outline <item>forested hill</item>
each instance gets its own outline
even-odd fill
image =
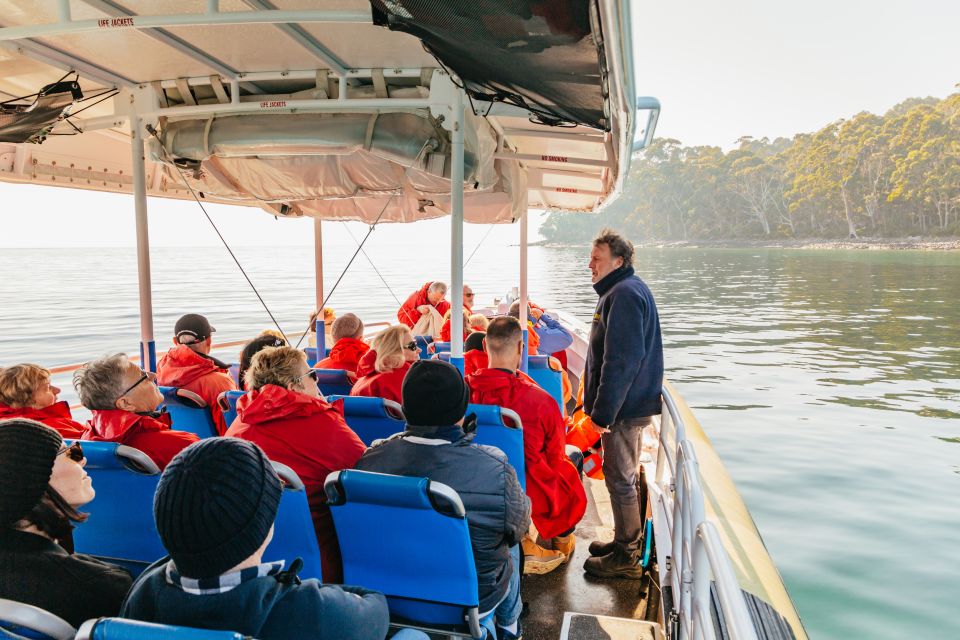
[[[737,148],[726,153],[713,146],[685,147],[679,140],[660,138],[634,160],[624,195],[600,215],[551,213],[540,230],[547,242],[580,242],[590,240],[599,228],[610,225],[639,242],[658,240],[712,240],[758,238],[798,238],[899,237],[911,235],[960,235],[960,92],[941,100],[930,98],[906,100],[882,116],[863,112],[850,119],[834,122],[814,133],[773,140],[741,137]]]

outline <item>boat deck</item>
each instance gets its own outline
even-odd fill
[[[521,587],[526,612],[522,620],[524,640],[557,640],[560,636],[565,611],[622,618],[644,619],[648,610],[656,611],[656,603],[650,603],[645,592],[649,585],[647,580],[614,580],[593,578],[583,571],[584,561],[589,557],[588,546],[594,540],[609,540],[613,538],[613,521],[608,493],[603,482],[586,478],[585,484],[588,501],[587,512],[576,528],[577,544],[574,556],[569,563],[548,574],[524,576]],[[613,638],[608,633],[602,632],[596,638]]]

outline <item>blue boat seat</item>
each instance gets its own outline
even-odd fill
[[[118,618],[100,618],[86,621],[81,626],[76,635],[76,640],[238,640],[253,640],[249,637],[232,631],[209,630],[158,624]]]
[[[35,606],[6,599],[0,599],[0,638],[9,638],[35,640],[73,640],[76,630],[67,622],[54,614]]]
[[[387,599],[393,625],[413,627],[446,635],[455,634],[481,638],[484,633],[479,624],[477,576],[464,507],[457,493],[448,486],[422,478],[348,470],[331,473],[326,479],[325,490],[340,544],[345,584],[358,584],[382,592]],[[372,549],[382,548],[384,522],[390,525],[390,553],[371,553]]]
[[[87,461],[85,469],[90,476],[96,493],[95,499],[83,507],[83,511],[89,514],[89,519],[78,525],[73,533],[75,550],[124,567],[134,576],[138,575],[152,562],[167,555],[155,527],[153,512],[153,498],[160,476],[159,468],[146,454],[136,449],[114,442],[80,441]]]
[[[87,461],[86,470],[90,474],[96,493],[96,498],[82,509],[91,516],[73,532],[75,550],[124,567],[136,577],[151,563],[167,555],[156,529],[153,513],[153,499],[161,473],[150,458],[140,451],[117,443],[81,441]],[[303,559],[304,565],[300,576],[321,578],[319,549],[303,483],[291,469],[279,463],[271,463],[285,484],[276,521],[274,537],[264,556],[267,561]]]
[[[164,397],[163,405],[171,416],[173,429],[194,433],[201,438],[215,437],[217,433],[208,405],[198,394],[184,389],[160,386],[159,388]]]
[[[318,352],[317,347],[307,347],[303,349],[307,358],[307,362],[309,367],[314,367],[321,358],[317,358]],[[325,347],[325,356],[323,357],[328,357],[330,352],[330,347]]]
[[[451,354],[448,350],[447,352],[442,352],[436,353],[433,357],[437,359],[441,360],[445,362],[450,362]]]
[[[237,401],[246,393],[243,391],[225,391],[219,395],[217,401],[220,408],[223,413],[228,430],[237,416],[237,408],[236,410]]]
[[[555,399],[561,412],[564,413],[564,407],[562,377],[561,371],[555,370],[550,367],[549,356],[543,355],[537,355],[528,357],[528,369],[527,374],[548,393]]]
[[[396,433],[404,431],[405,425],[405,418],[400,404],[390,400],[376,397],[348,396],[331,395],[327,397],[328,402],[342,401],[345,420],[349,426],[368,447],[376,440],[387,438]]]
[[[282,463],[272,462],[274,468],[283,483],[284,488],[275,522],[274,535],[264,554],[264,562],[285,561],[287,569],[295,558],[302,558],[303,566],[299,573],[300,578],[315,578],[322,581],[322,569],[319,546],[308,503],[304,484],[294,471]]]
[[[467,408],[467,415],[474,413],[477,417],[477,426],[474,444],[478,444],[494,446],[504,452],[509,462],[514,468],[521,486],[526,489],[523,429],[520,417],[512,410],[494,405],[469,404]]]
[[[419,335],[414,337],[420,349],[420,359],[429,359],[432,353],[429,349],[429,345],[433,343],[433,338],[430,336]]]
[[[451,348],[451,343],[447,341],[434,341],[434,353],[450,352]]]
[[[316,369],[317,383],[320,390],[324,396],[332,395],[349,395],[353,385],[353,381],[346,370],[338,369]]]

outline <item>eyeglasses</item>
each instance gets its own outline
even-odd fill
[[[305,377],[309,377],[311,379],[316,383],[318,382],[318,371],[315,369],[310,369],[309,371],[296,378],[296,381],[299,382]]]
[[[464,297],[468,297],[470,298],[474,297],[475,294],[472,292],[468,293],[466,293],[465,292]]]
[[[66,453],[69,459],[77,463],[82,462],[85,456],[80,442],[75,442],[71,445],[66,445],[57,452],[57,456]]]
[[[416,341],[412,341],[408,343],[403,345],[402,344],[402,348],[406,350],[413,351],[418,351],[419,347]]]
[[[150,378],[150,373],[143,371],[141,377],[118,396],[118,398],[126,395],[142,383]]]

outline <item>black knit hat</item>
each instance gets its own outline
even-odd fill
[[[164,545],[182,576],[198,579],[217,577],[248,558],[263,544],[276,517],[282,490],[280,480],[263,451],[255,443],[235,438],[209,438],[193,444],[179,453],[165,469],[158,485],[154,500],[154,513],[157,529]]]
[[[404,378],[401,391],[402,397],[402,406],[408,425],[417,426],[451,426],[464,417],[469,399],[469,389],[460,371],[450,363],[438,360],[421,360],[413,363]]]
[[[62,446],[63,439],[56,431],[36,421],[23,419],[0,420],[0,488],[0,529],[7,529],[27,515],[40,501],[49,483],[57,453]]]

